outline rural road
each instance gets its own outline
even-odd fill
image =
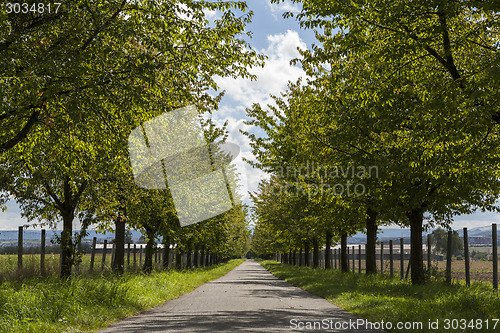
[[[193,291],[178,298],[169,301],[162,305],[121,321],[100,332],[106,333],[121,332],[291,332],[296,331],[319,332],[354,332],[358,333],[377,332],[384,332],[379,330],[366,330],[364,325],[354,328],[353,324],[361,319],[320,298],[276,278],[255,261],[249,259],[224,276],[201,286]],[[315,321],[327,325],[320,329],[299,329],[299,321],[304,325]]]

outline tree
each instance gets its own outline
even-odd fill
[[[132,227],[135,229],[142,229],[146,236],[146,249],[143,270],[147,273],[151,272],[153,268],[153,256],[155,249],[156,239],[160,236],[167,230],[174,230],[178,231],[180,229],[178,219],[176,215],[172,198],[168,190],[139,190],[141,193],[139,201],[132,204],[127,208]]]
[[[123,206],[116,192],[103,194],[111,182],[126,183],[131,179],[127,163],[126,139],[131,130],[152,117],[188,103],[196,104],[201,112],[216,108],[219,98],[212,98],[205,91],[210,88],[217,89],[213,76],[251,77],[246,66],[258,64],[263,59],[238,38],[252,14],[236,17],[233,8],[244,11],[246,7],[243,3],[223,2],[189,2],[112,1],[96,4],[82,1],[74,5],[65,7],[57,14],[0,15],[0,44],[2,80],[0,87],[2,97],[0,143],[2,170],[0,185],[4,199],[12,193],[30,220],[37,218],[53,222],[63,220],[64,229],[61,244],[63,251],[61,276],[68,277],[71,273],[73,246],[71,233],[74,214],[80,214],[80,220],[87,224],[102,213],[107,220],[112,216],[117,218]],[[206,8],[223,11],[223,17],[210,27],[203,14]],[[102,208],[98,208],[103,201],[107,202]]]
[[[314,62],[319,63],[331,57],[339,57],[350,54],[352,50],[370,49],[370,57],[375,57],[386,64],[396,62],[400,70],[408,65],[416,66],[420,72],[441,73],[442,84],[450,88],[457,87],[484,118],[491,119],[500,125],[500,110],[497,103],[499,96],[498,90],[490,88],[497,86],[500,79],[498,68],[499,50],[498,4],[495,0],[479,1],[414,1],[410,2],[403,0],[387,2],[373,1],[336,0],[327,2],[319,0],[291,0],[295,3],[301,3],[303,7],[297,18],[304,28],[323,28],[326,33],[318,38],[326,48],[314,47],[315,52],[304,52],[305,62]],[[379,37],[366,43],[366,35],[375,35]],[[294,13],[285,13],[284,17],[293,17]],[[339,46],[333,53],[329,46]],[[272,0],[278,4],[284,0]]]
[[[495,209],[494,204],[498,196],[499,186],[496,170],[498,155],[493,153],[497,147],[498,129],[495,125],[488,125],[489,120],[474,113],[476,108],[470,108],[467,101],[460,98],[461,92],[431,85],[438,80],[436,76],[419,74],[417,82],[413,70],[401,71],[390,78],[380,76],[380,67],[387,69],[388,65],[356,57],[329,61],[331,69],[328,73],[318,73],[308,87],[291,86],[286,103],[282,101],[278,103],[279,111],[266,112],[255,106],[250,114],[256,118],[255,124],[266,130],[268,137],[264,139],[251,137],[259,165],[272,169],[272,164],[278,161],[285,164],[301,158],[316,161],[318,156],[324,157],[320,163],[329,167],[344,163],[350,167],[376,165],[381,172],[373,179],[362,172],[358,180],[369,192],[357,197],[358,205],[365,205],[366,210],[376,206],[382,220],[393,221],[412,227],[412,283],[419,284],[424,282],[422,259],[422,238],[424,214],[428,214],[430,224],[449,225],[452,216],[478,209]],[[456,119],[458,112],[462,120],[475,118],[475,122],[462,122],[458,129]],[[296,104],[295,100],[305,100],[305,102]],[[429,87],[429,91],[415,87]],[[317,105],[306,101],[315,100]],[[321,185],[316,183],[316,189]]]
[[[448,232],[442,228],[438,228],[430,234],[431,238],[431,244],[435,249],[435,251],[439,253],[446,254],[447,250]],[[452,236],[452,251],[451,255],[455,255],[463,251],[463,239],[459,235],[457,231],[453,231]]]
[[[350,157],[357,161],[368,161],[380,167],[388,177],[380,184],[383,203],[397,204],[397,210],[390,219],[412,227],[412,283],[419,284],[425,282],[422,261],[422,237],[424,213],[429,213],[433,222],[447,225],[451,220],[451,216],[477,208],[492,209],[497,195],[497,178],[493,172],[496,156],[497,129],[491,120],[498,122],[498,92],[490,89],[497,81],[495,60],[498,56],[498,28],[495,24],[493,7],[470,2],[441,2],[435,3],[397,1],[389,3],[375,2],[335,1],[325,2],[303,0],[303,11],[297,16],[302,25],[309,28],[322,27],[325,33],[317,35],[321,45],[302,53],[302,64],[308,74],[314,77],[318,95],[325,92],[324,117],[318,123],[323,132],[315,136],[341,151],[338,138],[352,148]],[[383,207],[382,211],[388,212],[394,207]],[[488,166],[478,171],[477,164]],[[488,29],[477,29],[478,24]],[[459,169],[452,167],[459,164]]]
[[[171,0],[163,2],[114,0],[94,2],[76,0],[63,3],[55,13],[0,13],[0,93],[2,106],[0,110],[0,154],[11,149],[35,131],[69,115],[73,119],[93,117],[106,118],[111,115],[101,104],[104,98],[110,104],[124,106],[128,109],[133,106],[151,110],[157,108],[158,92],[168,97],[172,92],[181,91],[182,101],[196,95],[207,109],[216,108],[216,101],[204,92],[209,88],[217,89],[214,76],[251,77],[246,67],[259,64],[262,59],[238,35],[244,33],[245,26],[250,20],[252,13],[238,17],[233,10],[246,11],[245,2],[219,1],[214,3],[205,1],[177,1]],[[217,10],[224,14],[209,27],[204,10]]]
[[[125,233],[125,242],[126,244],[130,244],[134,243],[133,238],[133,236],[131,230],[127,230]]]

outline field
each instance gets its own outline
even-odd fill
[[[22,279],[28,277],[41,275],[40,264],[41,255],[37,254],[31,254],[27,255],[23,255],[23,269],[20,273],[17,268],[17,255],[0,255],[0,282],[2,281],[16,279]],[[60,264],[59,254],[45,254],[45,276],[55,276],[59,274]],[[86,273],[90,270],[91,254],[87,254],[82,257],[82,261],[78,267],[73,267],[73,273]],[[140,269],[139,261],[141,256],[137,253],[135,266],[133,259],[133,255],[131,255],[130,262],[130,268],[127,264],[127,256],[125,253],[125,269],[135,271]],[[96,253],[94,261],[94,272],[102,272],[102,253]],[[111,253],[107,253],[103,271],[109,271],[111,267]],[[155,265],[160,268],[160,262]],[[142,259],[144,262],[144,255]]]
[[[472,260],[470,263],[470,272],[471,280],[486,282],[492,283],[493,273],[493,261]],[[465,260],[452,260],[452,279],[461,280],[465,280]],[[437,275],[444,277],[446,266],[446,260],[442,261],[432,261],[432,266],[437,269]],[[394,276],[399,277],[400,275],[400,264],[399,260],[395,260],[393,264],[393,272]],[[385,259],[384,264],[383,273],[389,275],[390,273],[390,261]],[[404,265],[404,274],[406,275],[408,265],[408,261],[405,261]],[[360,272],[357,259],[355,262],[355,272]],[[361,272],[364,273],[365,269],[365,262],[361,261]],[[377,270],[380,272],[381,265],[379,260],[377,260]],[[350,260],[349,265],[351,272],[352,270],[352,260]],[[427,262],[425,262],[423,266],[427,267]]]

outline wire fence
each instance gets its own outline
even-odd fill
[[[428,273],[437,278],[444,278],[449,284],[454,280],[464,280],[469,287],[472,280],[492,283],[494,289],[498,290],[498,233],[496,224],[492,224],[491,231],[491,244],[482,244],[482,247],[491,250],[481,259],[471,258],[471,250],[467,228],[463,228],[463,256],[454,257],[452,252],[453,232],[448,230],[446,253],[438,253],[431,245],[429,234],[426,243],[422,244],[424,265]],[[377,266],[377,273],[388,275],[395,278],[408,279],[411,271],[410,258],[411,249],[410,244],[404,244],[404,238],[379,243],[376,247],[375,254]],[[366,244],[347,244],[347,269],[352,272],[361,274],[366,272]],[[287,253],[275,253],[274,260],[282,262],[302,266],[314,266],[314,253],[302,250],[298,250]],[[318,266],[322,268],[341,269],[341,249],[339,244],[330,248],[329,265],[326,265],[325,249],[318,251]]]
[[[34,251],[30,248],[30,252],[37,252],[28,254],[24,253],[26,249],[23,245],[23,227],[19,227],[18,236],[17,254],[0,254],[0,281],[11,280],[18,280],[34,276],[58,276],[61,269],[61,257],[59,247],[46,246],[46,230],[41,230],[39,247]],[[82,243],[78,243],[72,271],[73,275],[108,272],[112,270],[116,250],[114,242],[109,244],[107,240],[99,241],[94,237],[91,244],[87,244],[86,250],[82,250]],[[181,269],[186,268],[208,266],[218,262],[219,258],[212,253],[201,251],[193,251],[189,253],[183,253],[171,245],[167,252],[163,244],[155,243],[153,251],[153,270],[177,268]],[[142,269],[146,259],[146,244],[139,244],[127,243],[124,250],[123,267],[125,271],[138,271]],[[166,261],[164,256],[168,256]]]

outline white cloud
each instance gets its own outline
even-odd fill
[[[226,90],[226,98],[229,97],[238,105],[245,107],[249,107],[254,103],[268,104],[273,102],[269,94],[277,95],[281,92],[286,90],[288,81],[294,82],[299,78],[305,76],[305,72],[299,67],[290,65],[290,60],[301,57],[296,47],[305,49],[306,45],[301,39],[299,35],[296,31],[288,30],[286,34],[271,35],[267,37],[268,43],[268,47],[260,52],[268,56],[264,68],[254,68],[250,71],[257,76],[257,80],[251,81],[246,79],[218,78],[216,80],[221,90]]]
[[[213,10],[203,9],[203,13],[204,13],[207,20],[212,23],[216,20],[221,18],[221,13],[215,10]]]
[[[221,90],[225,90],[226,92],[219,110],[213,113],[213,119],[220,125],[227,120],[229,136],[228,141],[238,144],[241,149],[240,156],[234,161],[240,173],[246,177],[242,182],[242,189],[245,194],[243,200],[249,204],[247,191],[255,192],[260,180],[268,177],[263,171],[253,168],[241,160],[241,155],[250,160],[256,160],[251,151],[249,138],[241,134],[240,129],[258,134],[258,130],[243,123],[246,118],[245,109],[256,103],[263,105],[274,103],[270,95],[277,95],[286,90],[289,81],[294,82],[301,77],[305,77],[305,73],[300,67],[289,65],[292,59],[300,57],[297,47],[305,50],[306,46],[296,31],[289,30],[283,34],[271,35],[267,36],[268,46],[260,51],[268,56],[265,67],[251,69],[251,72],[257,76],[257,81],[252,81],[245,79],[217,78],[216,80]]]
[[[468,215],[462,215],[455,217],[453,223],[452,227],[455,229],[466,227],[470,229],[486,226],[491,226],[492,223],[500,223],[500,214],[493,212],[478,212]],[[497,201],[497,205],[499,204]]]
[[[298,4],[295,4],[288,0],[278,4],[274,4],[269,0],[267,0],[267,5],[270,9],[271,13],[275,19],[281,19],[282,14],[285,12],[291,12],[295,14],[300,13],[301,9]]]

